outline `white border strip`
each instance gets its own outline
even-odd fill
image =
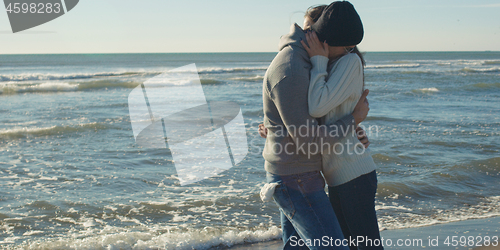
[[[65,0],[61,0],[62,6],[64,10],[64,13],[68,13],[65,3]]]

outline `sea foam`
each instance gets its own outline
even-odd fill
[[[136,229],[125,230],[109,226],[104,229],[99,231],[92,230],[73,235],[75,237],[64,237],[52,239],[38,240],[22,244],[20,247],[24,249],[45,249],[56,250],[85,249],[91,250],[118,249],[176,249],[180,250],[197,249],[209,249],[213,247],[228,247],[239,244],[244,244],[267,241],[280,238],[281,230],[276,226],[272,226],[264,229],[244,230],[231,229],[223,232],[218,232],[210,229],[198,230],[190,230],[183,232],[169,231],[168,228],[161,229],[168,232],[159,233],[160,228],[151,228],[147,231],[139,231]],[[29,235],[40,233],[31,231]],[[83,238],[82,234],[87,234]]]

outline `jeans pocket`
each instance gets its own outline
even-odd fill
[[[275,201],[278,205],[280,209],[285,215],[288,219],[292,219],[295,213],[295,209],[293,205],[293,203],[288,192],[288,190],[284,183],[280,183],[280,185],[276,187],[273,197]]]
[[[307,176],[301,176],[299,180],[299,186],[301,190],[301,192],[305,195],[323,190],[324,190],[325,186],[325,181],[321,173],[317,172],[315,174],[311,174]]]

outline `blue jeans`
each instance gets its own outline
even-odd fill
[[[363,242],[357,241],[357,247],[350,245],[350,250],[379,249],[383,249],[380,240],[380,235],[375,208],[375,196],[377,188],[377,177],[376,170],[341,185],[333,187],[328,187],[330,200],[339,221],[344,236],[348,239],[356,238],[360,236],[364,238]]]
[[[323,177],[319,171],[283,176],[267,173],[267,181],[280,183],[275,190],[273,197],[279,207],[281,215],[281,222],[283,233],[284,249],[339,249],[348,250],[348,246],[342,246],[342,241],[345,241],[337,218],[324,189],[325,185]]]

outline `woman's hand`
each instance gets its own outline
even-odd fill
[[[319,39],[314,31],[308,31],[306,34],[307,44],[303,41],[301,41],[301,43],[307,52],[310,58],[317,55],[328,57],[329,53],[329,48],[327,43],[326,42],[320,42]]]

